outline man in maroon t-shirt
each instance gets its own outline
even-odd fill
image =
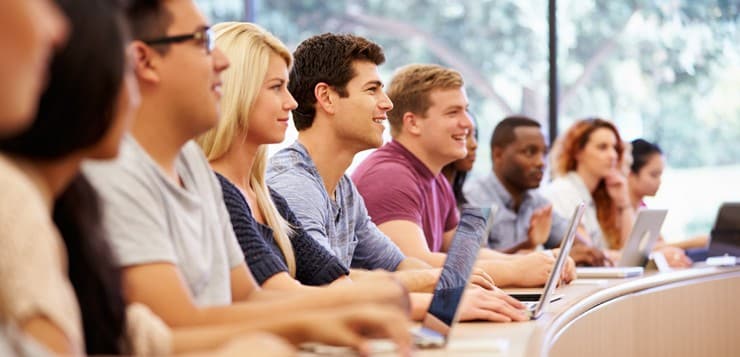
[[[389,86],[388,95],[394,103],[394,108],[388,114],[393,140],[370,155],[353,173],[352,180],[363,197],[369,213],[377,227],[393,240],[406,255],[419,258],[434,266],[442,265],[458,222],[458,214],[452,188],[440,172],[443,166],[467,155],[466,138],[473,125],[467,113],[468,102],[462,77],[457,71],[435,65],[417,65],[402,67],[394,76]],[[524,255],[509,255],[482,248],[478,266],[492,276],[498,286],[539,286],[545,283],[554,262],[553,256],[541,252]],[[574,277],[574,265],[571,259],[563,280],[568,281]]]

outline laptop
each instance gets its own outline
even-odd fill
[[[660,230],[667,214],[667,210],[663,209],[643,209],[639,210],[626,245],[622,250],[621,259],[612,267],[579,267],[575,270],[579,278],[625,278],[639,276],[643,274],[651,253],[656,243],[660,236]]]
[[[484,215],[490,219],[491,213],[486,214],[481,208],[463,207],[461,211],[460,223],[448,250],[446,259],[433,293],[433,297],[420,329],[413,331],[416,347],[429,348],[442,347],[446,345],[452,325],[457,321],[459,303],[466,288],[481,246],[480,239],[486,228],[486,221]]]
[[[491,215],[484,212],[482,208],[465,206],[461,209],[460,222],[448,250],[446,259],[433,293],[431,302],[420,328],[411,331],[416,346],[420,348],[437,348],[446,346],[452,326],[457,322],[458,309],[463,293],[466,288],[481,246],[479,240],[485,229],[486,223],[485,217]],[[346,355],[350,352],[348,348],[311,343],[301,345],[301,348],[321,355]],[[371,349],[375,352],[391,352],[396,347],[388,340],[377,340],[372,343]]]
[[[568,256],[574,241],[578,227],[585,210],[585,203],[580,203],[575,209],[564,237],[561,239],[560,252],[554,264],[553,268],[541,294],[538,301],[526,301],[526,299],[520,299],[527,309],[530,317],[532,320],[539,318],[550,303],[557,299],[553,299],[553,294],[558,284]],[[532,299],[534,294],[523,294]],[[511,296],[517,298],[517,293],[510,293]]]
[[[712,229],[710,233],[708,248],[694,249],[686,252],[693,261],[703,261],[711,257],[727,256],[740,257],[740,202],[725,202],[720,206]]]

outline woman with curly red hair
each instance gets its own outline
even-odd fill
[[[634,220],[634,210],[630,202],[626,178],[620,170],[624,156],[624,144],[615,125],[611,122],[600,118],[592,118],[576,121],[556,142],[551,156],[554,181],[543,191],[551,201],[554,209],[559,215],[568,216],[580,201],[586,202],[587,210],[582,221],[596,248],[616,250],[621,249],[627,238]]]

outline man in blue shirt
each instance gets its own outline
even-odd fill
[[[481,206],[495,206],[496,212],[493,228],[488,238],[489,248],[511,253],[521,250],[533,249],[543,244],[548,247],[556,247],[567,230],[568,220],[552,211],[552,205],[537,190],[543,177],[547,147],[540,124],[531,118],[520,116],[512,116],[504,119],[496,127],[491,138],[491,153],[493,161],[493,170],[488,175],[471,180],[466,183],[463,191],[470,204]],[[583,243],[583,232],[578,230],[582,241],[574,245],[571,255],[577,263],[592,265],[602,265],[606,262],[603,253]]]

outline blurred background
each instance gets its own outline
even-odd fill
[[[658,196],[646,201],[649,207],[670,209],[663,231],[666,240],[675,241],[710,232],[719,204],[740,199],[740,0],[556,0],[557,62],[557,115],[554,119],[558,132],[565,131],[573,121],[584,117],[597,116],[613,120],[626,141],[641,137],[659,144],[666,154],[668,165]],[[396,68],[412,62],[437,63],[459,70],[464,76],[473,114],[479,125],[479,146],[473,175],[484,175],[491,169],[489,139],[494,126],[507,115],[523,113],[540,121],[548,133],[549,59],[549,9],[547,0],[359,0],[336,1],[314,0],[196,0],[214,23],[225,21],[248,21],[257,23],[276,35],[292,49],[306,37],[326,32],[348,32],[367,37],[383,46],[388,61],[379,69],[386,83]],[[292,127],[284,144],[290,144],[296,135]],[[368,153],[361,153],[355,162],[362,160]]]

